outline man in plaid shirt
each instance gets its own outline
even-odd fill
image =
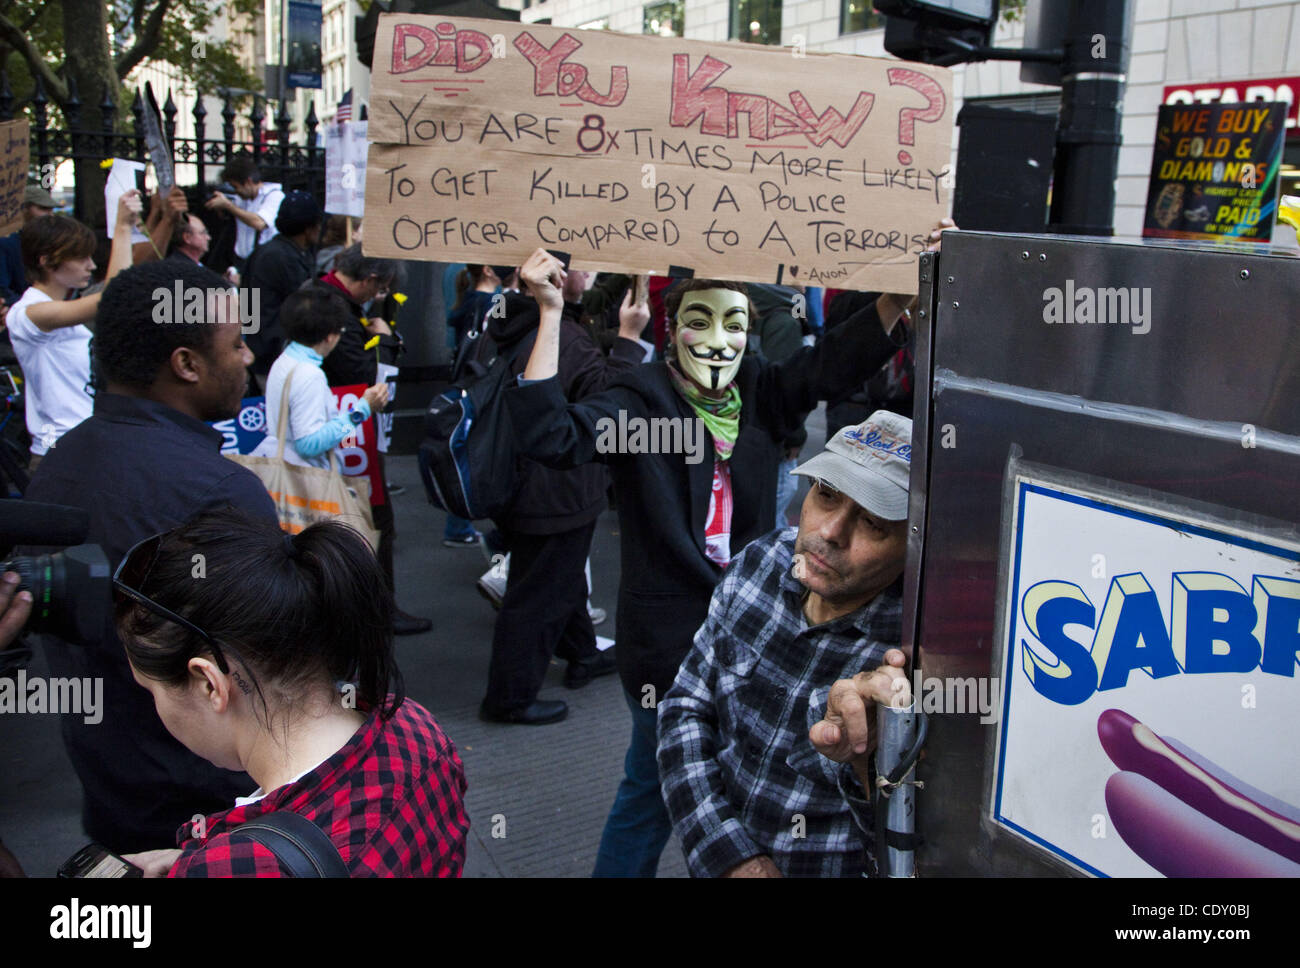
[[[714,593],[708,615],[658,712],[659,765],[665,801],[693,874],[697,876],[860,876],[870,869],[871,814],[867,792],[871,786],[870,701],[908,700],[900,650],[901,577],[905,554],[911,420],[879,410],[861,425],[841,429],[820,453],[793,472],[815,479],[802,507],[799,530],[778,531],[751,543],[733,560]]]

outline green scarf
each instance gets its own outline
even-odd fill
[[[729,385],[721,399],[707,396],[690,380],[679,372],[675,365],[670,365],[668,369],[675,389],[686,401],[704,423],[712,436],[717,459],[723,461],[729,460],[738,435],[741,400],[738,388],[734,382]]]

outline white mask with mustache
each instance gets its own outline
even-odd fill
[[[734,379],[745,350],[749,321],[747,294],[728,289],[710,289],[688,292],[683,296],[676,318],[677,325],[674,337],[678,364],[682,372],[702,389],[712,393],[727,387]]]

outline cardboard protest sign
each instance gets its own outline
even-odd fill
[[[950,72],[942,68],[847,55],[444,17],[394,14],[380,16],[371,91],[365,246],[367,254],[431,261],[518,264],[537,246],[568,254],[583,269],[634,271],[692,270],[698,276],[914,293],[917,289],[916,259],[932,226],[948,213],[953,113]]]
[[[343,439],[338,446],[341,455],[340,469],[343,476],[366,476],[370,483],[372,505],[386,504],[374,419],[373,415],[357,427],[354,433]],[[223,435],[222,454],[252,454],[269,435],[265,412],[265,396],[243,398],[237,417],[210,424]],[[354,406],[367,388],[360,384],[330,388],[340,413],[346,412]]]
[[[28,178],[29,164],[29,126],[27,120],[20,120],[0,123],[0,235],[8,235],[22,228],[21,208]]]
[[[1280,167],[1285,137],[1286,103],[1252,103],[1246,104],[1162,105],[1159,110],[1143,237],[1269,242],[1276,214]]]
[[[367,152],[367,121],[341,123],[328,126],[326,130],[326,212],[359,217],[364,216],[364,193]]]

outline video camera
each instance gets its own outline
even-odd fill
[[[6,556],[0,562],[0,573],[12,571],[20,575],[19,590],[28,590],[33,597],[32,614],[26,626],[29,631],[53,634],[68,641],[83,642],[92,640],[102,631],[110,601],[111,571],[106,555],[98,544],[83,544],[90,527],[89,513],[85,509],[14,499],[0,500],[0,548]],[[62,547],[64,551],[30,555],[10,554],[13,546]]]

